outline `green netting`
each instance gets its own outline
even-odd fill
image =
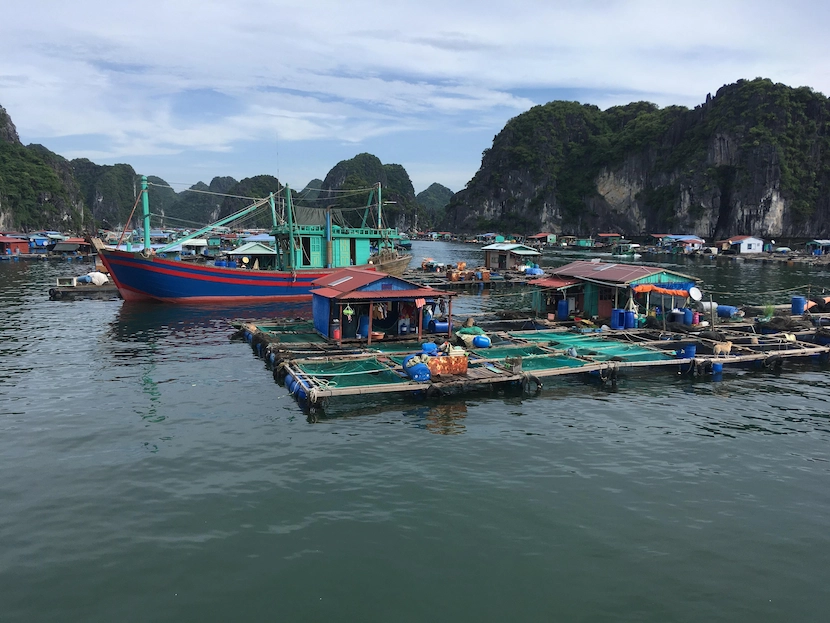
[[[422,351],[422,342],[418,341],[416,342],[408,341],[406,342],[392,342],[380,344],[380,345],[373,343],[372,347],[383,353],[398,353],[402,352],[411,353],[417,353]]]
[[[309,363],[298,364],[300,370],[313,377],[323,386],[336,387],[353,387],[384,384],[406,383],[408,379],[402,378],[388,367],[374,359],[362,359],[360,360],[333,362]]]
[[[569,368],[575,368],[585,366],[586,362],[581,360],[561,355],[552,355],[547,357],[535,357],[528,359],[523,359],[522,364],[522,371],[529,371],[544,370],[568,367]]]
[[[494,347],[485,349],[474,349],[472,352],[481,357],[489,359],[498,359],[506,357],[513,357],[520,356],[525,357],[529,356],[551,354],[551,353],[537,346],[531,345],[519,346]]]
[[[580,334],[565,332],[511,332],[508,334],[513,337],[520,338],[528,341],[537,342],[560,341],[578,339],[586,339],[584,335]]]
[[[294,321],[292,322],[281,323],[270,325],[256,325],[260,331],[273,332],[279,333],[288,331],[293,332],[314,332],[314,326],[312,322],[308,321]]]
[[[325,339],[315,333],[278,333],[280,343],[326,343]]]

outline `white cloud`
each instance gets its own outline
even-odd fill
[[[828,93],[830,77],[820,60],[829,56],[825,30],[829,10],[819,3],[721,2],[671,3],[648,1],[543,2],[539,1],[378,3],[365,1],[278,1],[207,2],[147,0],[139,6],[100,0],[71,2],[39,1],[36,10],[25,4],[5,9],[0,28],[0,103],[9,111],[24,141],[59,142],[65,156],[81,155],[104,162],[159,155],[159,168],[149,172],[165,177],[172,153],[183,159],[176,174],[185,175],[189,161],[195,176],[204,177],[204,169],[194,160],[215,153],[216,175],[225,174],[242,150],[258,142],[315,142],[323,152],[313,159],[324,167],[311,176],[322,176],[343,154],[331,151],[332,145],[353,144],[355,154],[367,143],[406,141],[416,134],[433,138],[411,143],[411,158],[399,159],[419,187],[437,181],[458,190],[473,176],[485,145],[470,140],[497,133],[507,120],[538,102],[512,92],[552,93],[564,89],[593,93],[590,102],[604,107],[637,99],[694,106],[725,83],[759,76]],[[182,114],[183,93],[202,91],[224,94],[235,109],[212,116]],[[455,161],[430,170],[427,146],[449,141]],[[406,152],[406,145],[396,145],[396,153]],[[422,178],[441,174],[445,180]]]

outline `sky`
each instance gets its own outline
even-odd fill
[[[367,151],[386,164],[402,164],[418,193],[436,181],[457,193],[480,167],[482,153],[510,118],[551,100],[570,100],[607,107],[641,100],[694,107],[724,84],[761,77],[830,94],[830,2],[718,0],[676,1],[433,0],[372,2],[360,0],[144,0],[132,4],[121,0],[0,0],[0,103],[11,117],[24,144],[39,143],[69,159],[85,157],[99,164],[129,163],[141,174],[160,176],[178,190],[217,176],[247,177],[267,173],[298,190],[339,163]]]

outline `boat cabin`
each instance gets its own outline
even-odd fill
[[[311,291],[314,328],[321,336],[338,343],[345,341],[365,341],[369,344],[380,339],[396,339],[399,335],[409,339],[415,334],[420,339],[425,328],[432,327],[434,332],[446,325],[448,338],[452,331],[452,298],[457,294],[422,286],[410,281],[372,270],[356,268],[345,268],[313,281]],[[443,306],[448,309],[446,323],[436,322],[433,318]]]
[[[277,252],[271,247],[259,242],[249,242],[233,250],[227,252],[228,259],[236,264],[233,265],[254,270],[273,270],[277,269]],[[222,266],[222,260],[217,260],[219,266]]]
[[[485,260],[484,264],[485,268],[492,270],[514,270],[540,257],[541,253],[537,250],[525,245],[516,243],[496,243],[481,248],[485,253]]]

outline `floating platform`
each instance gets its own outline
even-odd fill
[[[422,343],[409,340],[382,341],[367,348],[365,344],[344,344],[340,347],[314,333],[309,321],[275,324],[242,323],[237,334],[247,340],[256,352],[271,364],[275,380],[283,383],[305,408],[318,409],[337,397],[379,394],[411,394],[435,396],[462,391],[485,391],[509,386],[533,393],[542,389],[544,379],[577,374],[591,374],[606,382],[615,383],[620,373],[664,370],[698,376],[719,374],[726,366],[748,366],[760,369],[780,369],[785,359],[810,359],[825,362],[830,358],[830,330],[822,328],[764,335],[752,334],[752,325],[743,325],[720,331],[715,340],[708,336],[713,332],[683,333],[645,329],[593,332],[545,328],[535,330],[489,332],[491,347],[466,349],[466,363],[461,374],[440,373],[440,366],[428,366],[433,372],[426,381],[413,380],[405,367],[405,358],[412,354],[422,354]],[[462,367],[446,365],[443,370],[460,371]]]
[[[60,285],[50,288],[48,293],[50,300],[76,300],[87,299],[108,300],[121,298],[117,288],[114,284],[110,283],[100,286],[90,284],[66,285]]]

